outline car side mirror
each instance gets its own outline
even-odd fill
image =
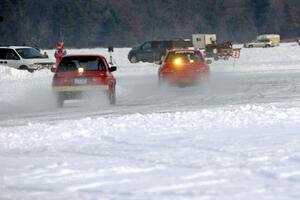
[[[51,72],[55,73],[56,72],[56,68],[52,67],[50,68]]]
[[[113,72],[117,70],[117,67],[115,66],[111,66],[109,69],[110,72]]]
[[[212,64],[212,60],[206,60],[206,64]]]

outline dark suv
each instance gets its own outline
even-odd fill
[[[166,51],[175,48],[187,48],[192,46],[192,41],[178,40],[176,41],[149,41],[142,44],[136,47],[132,48],[128,55],[128,58],[131,63],[136,63],[140,61],[147,62],[152,62],[161,61],[162,57],[165,55]]]

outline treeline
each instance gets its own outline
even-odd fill
[[[300,0],[294,0],[87,0],[0,0],[0,29],[0,44],[20,44],[37,45],[42,47],[51,48],[60,40],[64,40],[68,46],[78,47],[115,45],[116,46],[130,46],[145,40],[175,38],[190,38],[192,33],[217,33],[219,40],[229,40],[240,42],[255,38],[255,34],[266,33],[279,33],[284,37],[300,37]]]

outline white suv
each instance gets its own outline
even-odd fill
[[[30,47],[22,46],[9,46],[5,47],[1,46],[0,49],[0,65],[7,65],[7,66],[22,70],[27,70],[30,72],[34,72],[32,71],[44,68],[50,68],[52,67],[56,64],[50,60],[47,55],[42,55],[38,49]]]
[[[263,38],[263,39],[256,40],[252,42],[244,44],[244,47],[247,48],[260,47],[264,47],[266,48],[271,47],[275,47],[275,46],[271,40],[267,38]]]

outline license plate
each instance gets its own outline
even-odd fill
[[[82,85],[87,84],[87,79],[85,78],[75,78],[74,80],[74,84],[78,85]]]

